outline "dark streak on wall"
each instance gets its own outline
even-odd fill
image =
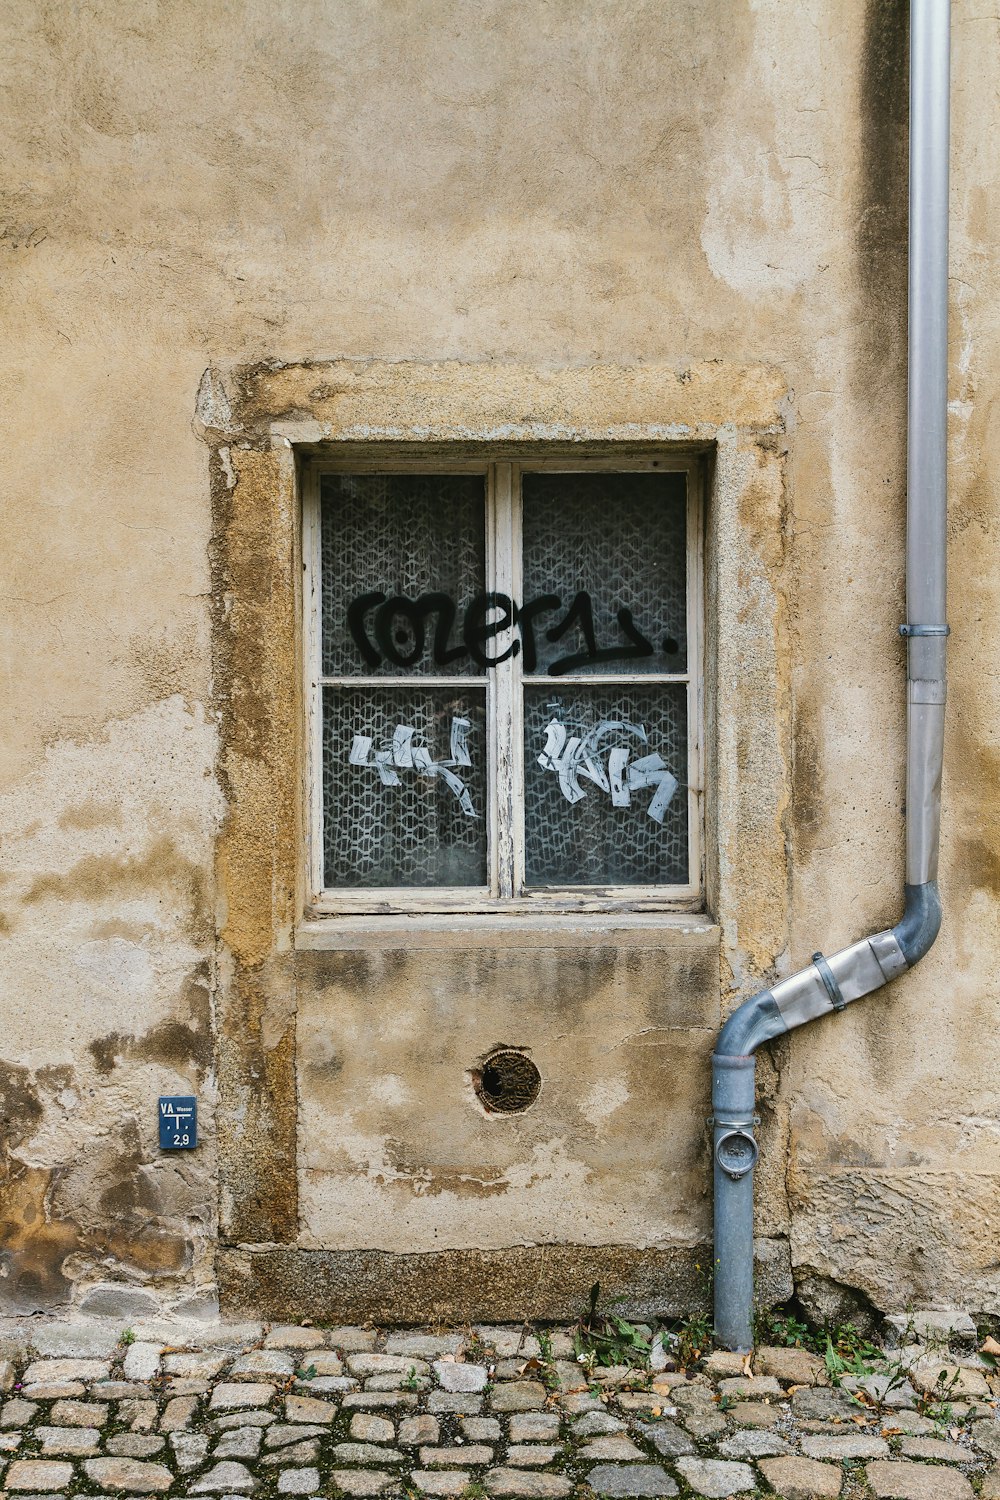
[[[861,374],[874,396],[874,372],[902,379],[905,354],[908,175],[908,76],[909,12],[906,0],[867,0],[860,76],[861,172],[860,216],[857,227],[857,251],[861,293],[869,314],[862,331],[865,371]]]

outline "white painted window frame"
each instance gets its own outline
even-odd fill
[[[701,456],[662,449],[615,454],[602,451],[574,456],[510,453],[498,448],[472,456],[398,455],[385,445],[367,453],[306,459],[301,469],[305,739],[306,916],[462,913],[689,911],[702,909],[704,881],[704,470]],[[322,691],[325,686],[483,689],[484,677],[425,674],[326,677],[321,670],[321,561],[320,480],[326,473],[479,473],[486,478],[486,589],[521,598],[521,474],[532,472],[651,472],[683,472],[687,478],[687,670],[682,673],[590,673],[560,675],[559,686],[647,686],[683,684],[687,689],[689,881],[682,885],[526,887],[524,880],[522,681],[522,677],[520,652],[485,673],[488,756],[488,886],[472,887],[323,889]],[[509,644],[510,633],[495,637],[500,652]]]

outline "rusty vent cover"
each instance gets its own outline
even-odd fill
[[[473,1073],[475,1090],[484,1107],[491,1112],[516,1113],[526,1111],[539,1095],[542,1081],[539,1071],[532,1061],[522,1052],[504,1049],[491,1054],[480,1069]]]

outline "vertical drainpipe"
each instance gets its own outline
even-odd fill
[[[759,1152],[755,1139],[755,1051],[762,1043],[820,1017],[838,1012],[912,967],[934,943],[942,917],[937,885],[946,675],[947,371],[949,84],[950,0],[911,0],[910,33],[906,624],[908,693],[907,724],[905,910],[900,923],[827,957],[817,952],[808,968],[745,1001],[722,1027],[713,1058],[715,1262],[715,1331],[718,1344],[738,1351],[752,1348],[753,1278],[753,1169]]]

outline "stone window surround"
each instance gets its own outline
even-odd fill
[[[299,459],[338,444],[577,444],[610,453],[623,444],[704,454],[707,467],[706,590],[706,905],[721,934],[720,1010],[727,1011],[773,971],[787,945],[787,871],[784,820],[788,800],[790,711],[786,586],[786,464],[789,397],[778,371],[711,361],[679,368],[660,365],[574,367],[540,370],[514,364],[338,362],[258,365],[206,371],[198,394],[194,429],[209,447],[213,508],[212,559],[216,704],[220,728],[219,774],[229,807],[217,851],[220,1034],[229,1044],[219,1049],[220,1283],[240,1280],[251,1247],[281,1247],[285,1258],[297,1244],[295,1033],[296,950],[335,948],[388,938],[399,917],[323,917],[304,920],[304,748],[300,614]],[[478,942],[501,944],[511,922],[538,922],[534,916],[473,916]],[[683,940],[691,917],[634,915],[634,928],[656,921],[659,941]],[[607,921],[596,915],[576,924],[576,940],[606,941]],[[455,919],[426,917],[423,941],[434,942],[434,922]],[[613,925],[627,928],[631,919],[620,911]]]

